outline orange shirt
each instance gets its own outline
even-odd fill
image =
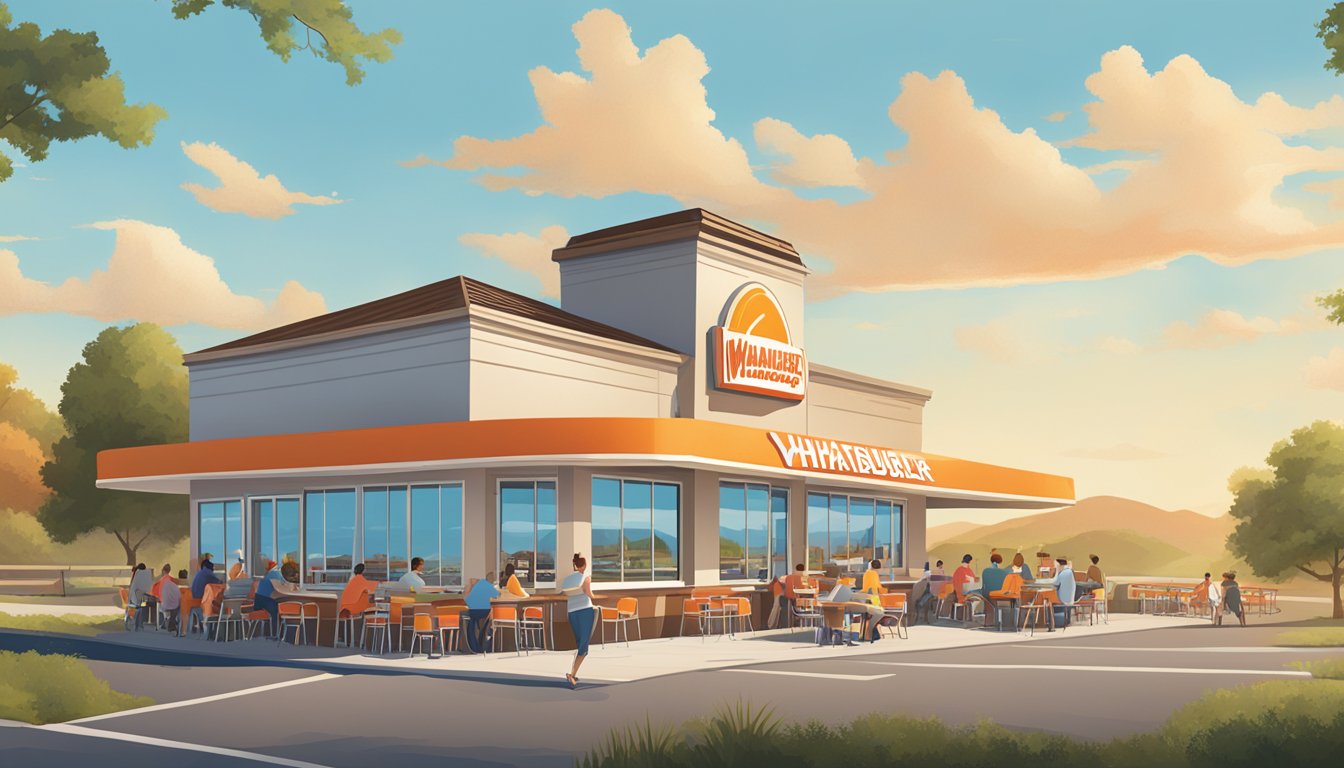
[[[807,574],[799,571],[795,571],[787,576],[785,580],[785,596],[792,600],[797,598],[796,590],[802,588],[807,588],[810,582]]]
[[[952,581],[956,587],[961,588],[963,584],[973,583],[977,580],[974,572],[968,564],[964,563],[957,568],[953,575]]]
[[[368,606],[370,600],[367,594],[376,591],[376,584],[361,574],[352,575],[350,580],[344,588],[340,602],[341,608],[352,607],[358,611]]]

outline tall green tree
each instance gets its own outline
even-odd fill
[[[1239,523],[1227,541],[1232,552],[1246,561],[1260,577],[1280,577],[1296,570],[1333,586],[1333,618],[1344,619],[1344,604],[1341,600],[1341,583],[1344,579],[1344,425],[1320,420],[1296,431],[1273,447],[1266,461],[1273,473],[1272,477],[1248,478],[1237,487],[1230,513]]]
[[[187,501],[181,496],[96,489],[96,457],[101,450],[188,440],[188,379],[180,347],[171,335],[155,324],[141,323],[124,328],[107,328],[84,348],[82,361],[71,368],[62,387],[63,396],[59,408],[69,433],[54,446],[54,458],[42,467],[42,480],[53,492],[38,512],[38,518],[54,541],[66,543],[92,530],[102,530],[115,536],[124,549],[128,564],[135,564],[138,548],[151,538],[174,543],[188,533]]]
[[[44,37],[36,24],[15,23],[6,5],[0,1],[0,137],[34,164],[46,158],[51,143],[101,136],[128,149],[151,143],[156,123],[166,117],[166,111],[154,104],[127,104],[123,79],[111,69],[111,62],[96,33],[58,29]],[[358,84],[364,76],[363,62],[384,62],[392,58],[392,46],[401,43],[401,34],[392,28],[366,34],[355,25],[352,13],[343,0],[172,0],[171,11],[179,20],[197,16],[213,5],[248,13],[256,22],[267,48],[287,62],[300,49],[343,67],[348,85]],[[13,161],[0,150],[0,183],[13,174]]]
[[[1317,298],[1317,304],[1327,311],[1327,319],[1336,324],[1344,325],[1344,288],[1331,293]]]

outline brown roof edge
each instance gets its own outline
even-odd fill
[[[334,334],[373,332],[456,310],[465,310],[474,305],[599,337],[668,352],[674,350],[632,333],[567,312],[544,302],[463,276],[457,276],[387,297],[282,326],[185,355],[188,364],[201,355],[214,356],[218,353],[246,354],[249,348],[259,347],[258,352],[305,343],[304,339],[313,338],[313,343],[330,340]]]
[[[610,251],[620,248],[692,238],[704,232],[794,265],[803,266],[803,262],[797,251],[789,242],[751,228],[712,212],[699,208],[694,208],[572,236],[565,246],[554,250],[552,259],[556,261]]]

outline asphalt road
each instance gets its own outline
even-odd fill
[[[165,738],[328,766],[370,766],[424,760],[467,766],[571,766],[574,754],[586,751],[615,727],[645,721],[674,724],[741,700],[772,707],[786,719],[843,722],[873,711],[939,717],[956,724],[988,718],[1007,726],[1098,739],[1153,730],[1176,709],[1213,689],[1279,678],[1293,660],[1341,656],[1340,652],[1264,648],[1284,627],[1199,627],[1154,630],[1086,638],[1064,632],[1049,641],[960,649],[845,657],[842,649],[821,658],[672,676],[618,685],[568,687],[370,675],[315,676],[314,672],[272,668],[176,668],[89,661],[95,672],[120,690],[151,695],[162,704],[278,683],[289,685],[226,699],[88,722],[84,727],[140,738]],[[101,765],[242,765],[251,761],[177,750],[152,753],[161,748],[39,729],[0,728],[0,757],[22,757],[16,766],[67,765],[92,756]],[[588,663],[595,672],[601,665],[601,652],[595,649]]]

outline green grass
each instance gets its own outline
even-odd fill
[[[1323,660],[1294,662],[1292,666],[1311,673],[1313,677],[1320,679],[1344,680],[1344,658],[1339,659],[1327,659]]]
[[[1323,647],[1344,646],[1344,627],[1318,627],[1316,628],[1290,631],[1279,634],[1274,641],[1274,646],[1293,647]]]
[[[740,704],[704,720],[690,722],[677,729],[644,724],[615,732],[576,763],[580,768],[681,767],[749,765],[866,768],[936,765],[941,768],[999,765],[1085,766],[1099,768],[1142,765],[1177,768],[1228,766],[1310,766],[1334,764],[1344,747],[1344,680],[1285,680],[1216,691],[1179,710],[1155,733],[1103,742],[1079,741],[1056,735],[1013,731],[986,721],[972,726],[950,726],[936,719],[870,714],[843,725],[785,723],[766,710]]]
[[[48,615],[13,615],[0,612],[0,628],[16,629],[67,634],[83,636],[92,636],[103,633],[124,630],[123,620],[119,617],[93,616],[70,614],[56,616]]]
[[[82,661],[72,656],[40,654],[34,651],[19,654],[0,651],[0,718],[38,724],[60,722],[150,705],[154,703],[149,697],[130,695],[111,689],[107,682],[95,676]]]

